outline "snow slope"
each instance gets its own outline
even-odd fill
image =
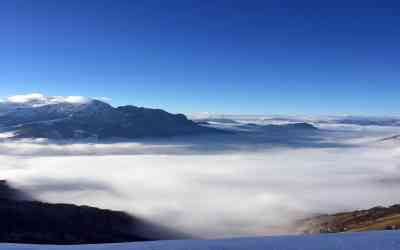
[[[222,240],[197,240],[175,241],[165,241],[138,243],[110,244],[99,245],[59,246],[5,244],[0,244],[0,250],[88,250],[184,250],[396,250],[400,249],[400,231],[381,231],[379,232],[358,233],[326,234],[314,236],[289,236],[273,237],[251,238],[228,239]]]

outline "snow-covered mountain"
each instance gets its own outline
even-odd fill
[[[32,95],[10,97],[6,101],[0,102],[0,128],[2,132],[13,132],[15,138],[46,138],[57,139],[86,138],[90,137],[97,138],[130,138],[147,137],[189,135],[221,132],[219,130],[202,126],[191,121],[181,114],[172,114],[159,109],[152,109],[133,106],[123,106],[115,108],[104,102],[93,99],[81,97],[47,97],[40,94],[30,94]]]

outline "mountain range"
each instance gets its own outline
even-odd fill
[[[172,114],[160,109],[145,108],[130,105],[114,107],[107,103],[99,100],[82,97],[50,97],[39,94],[30,94],[32,95],[11,97],[6,101],[0,101],[0,138],[14,139],[33,138],[31,139],[41,138],[58,140],[59,139],[129,139],[151,137],[166,137],[192,135],[215,134],[230,134],[238,132],[252,132],[274,134],[284,134],[288,132],[300,132],[318,130],[312,124],[301,122],[276,125],[248,124],[229,119],[207,119],[192,121],[182,114]]]
[[[28,102],[21,103],[8,101],[0,103],[0,128],[1,132],[12,133],[11,138],[36,138],[59,139],[71,139],[94,138],[98,139],[123,138],[162,137],[185,135],[195,135],[209,133],[223,133],[223,131],[213,128],[202,126],[190,120],[184,114],[172,114],[160,109],[154,109],[132,106],[126,106],[114,107],[107,103],[93,99],[80,100],[79,102],[71,102],[64,99],[54,101],[35,99]]]

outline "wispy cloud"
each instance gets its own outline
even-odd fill
[[[102,101],[107,102],[111,102],[112,100],[112,98],[106,97],[97,97],[99,98],[94,97],[93,99],[101,100]]]

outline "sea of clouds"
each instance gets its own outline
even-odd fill
[[[125,211],[145,219],[198,237],[212,238],[223,237],[296,233],[296,221],[320,213],[330,213],[399,203],[398,191],[400,187],[400,141],[379,141],[398,132],[398,128],[356,127],[349,128],[331,125],[318,138],[312,137],[308,138],[313,143],[307,143],[307,136],[298,140],[284,139],[289,143],[273,140],[268,143],[268,136],[252,144],[254,137],[246,138],[231,136],[196,137],[132,142],[69,142],[57,143],[45,141],[4,141],[0,143],[0,179],[6,179],[16,186],[28,191],[35,197],[44,201],[83,204]]]

